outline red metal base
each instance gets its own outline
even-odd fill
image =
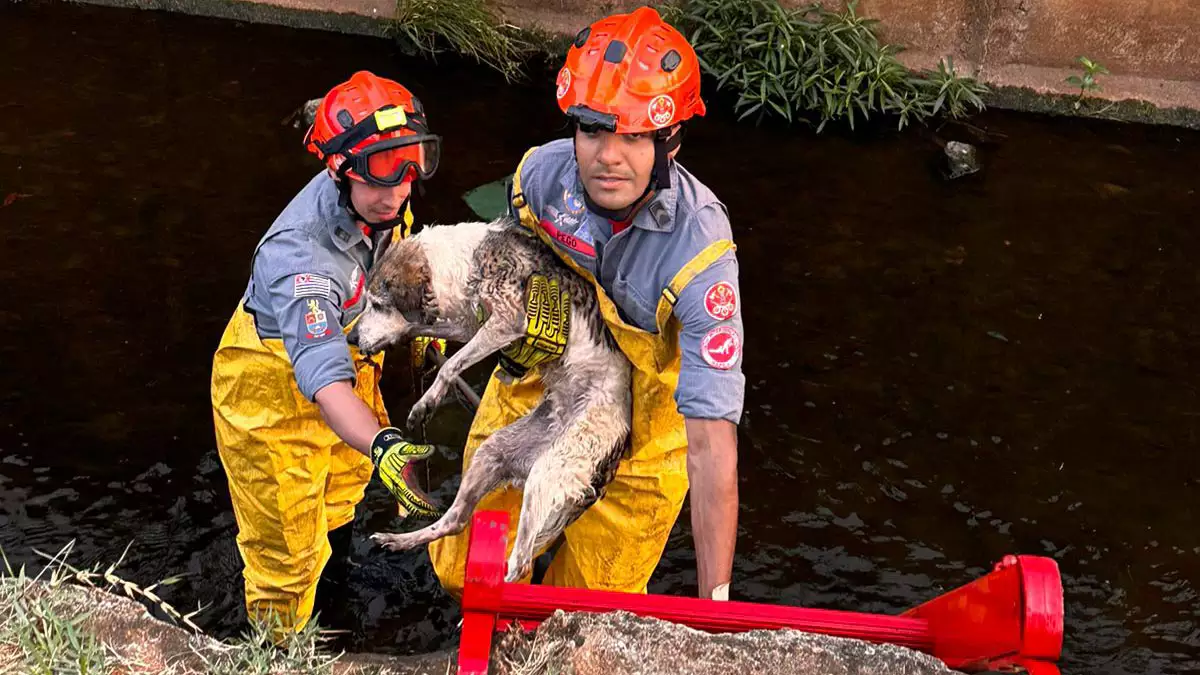
[[[459,674],[486,675],[493,634],[515,620],[531,630],[558,609],[570,612],[606,612],[620,610],[670,621],[708,632],[731,632],[783,628],[904,646],[936,656],[951,668],[968,672],[1025,670],[1032,675],[1059,675],[1054,662],[1060,657],[1063,631],[1063,592],[1057,565],[1053,559],[1034,556],[1006,556],[990,574],[896,616],[742,602],[504,583],[508,514],[497,510],[475,513],[469,541],[462,606],[464,616],[459,655]]]

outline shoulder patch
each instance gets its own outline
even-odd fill
[[[729,281],[720,281],[713,284],[705,291],[704,300],[705,310],[710,317],[720,321],[728,320],[737,313],[738,305],[737,291]]]
[[[722,325],[709,330],[702,339],[700,345],[700,351],[703,358],[708,365],[719,370],[728,370],[734,367],[742,351],[742,342],[740,334],[732,327],[727,325]]]
[[[305,342],[316,342],[331,336],[333,332],[330,327],[326,311],[322,309],[318,300],[308,299],[306,310],[302,317],[303,329],[301,334]]]
[[[331,280],[327,277],[311,273],[299,274],[294,276],[294,298],[311,297],[315,297],[328,298],[331,293]]]

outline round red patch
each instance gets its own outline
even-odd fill
[[[556,95],[557,99],[562,99],[570,88],[572,79],[570,70],[565,67],[561,69],[556,81]]]
[[[675,113],[675,104],[673,100],[670,96],[664,94],[658,96],[651,100],[648,106],[648,115],[651,121],[655,126],[660,127],[668,125],[674,117]]]
[[[701,341],[700,349],[702,357],[711,367],[721,370],[730,370],[737,362],[742,350],[741,337],[735,329],[729,326],[719,326],[710,330]]]
[[[728,320],[736,314],[738,305],[736,290],[732,284],[726,281],[720,281],[709,287],[705,293],[704,302],[706,311],[710,317],[721,321]]]

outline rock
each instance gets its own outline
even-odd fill
[[[944,147],[944,152],[947,158],[948,168],[946,174],[946,178],[953,179],[978,172],[980,168],[976,148],[969,144],[956,141],[947,141]]]
[[[70,584],[53,587],[43,581],[30,581],[27,596],[32,600],[48,595],[52,598],[56,613],[61,616],[88,615],[81,626],[82,632],[93,635],[121,657],[124,662],[138,665],[122,669],[122,673],[172,673],[176,675],[198,675],[209,672],[204,663],[229,651],[232,647],[210,637],[174,626],[152,617],[142,605],[128,598],[94,587]],[[379,675],[443,675],[452,670],[457,656],[452,652],[438,652],[424,655],[402,657],[373,654],[344,654],[332,666],[332,675],[372,674]],[[2,666],[15,665],[16,653],[6,653],[5,645],[0,645],[0,672],[11,672]]]
[[[603,614],[556,612],[531,634],[514,629],[495,640],[489,672],[498,675],[529,675],[554,673],[560,675],[727,675],[734,672],[767,675],[947,675],[955,673],[934,657],[905,648],[788,630],[761,630],[735,634],[709,634],[676,624],[622,612]],[[49,597],[58,616],[86,616],[79,627],[121,657],[123,673],[172,673],[176,675],[197,675],[208,672],[207,664],[236,647],[153,618],[140,603],[98,588],[74,584],[51,585],[41,581],[30,581],[24,596],[33,600]],[[429,654],[401,657],[372,654],[344,654],[330,667],[311,670],[332,675],[443,675],[456,670],[456,656],[453,650]],[[11,645],[0,644],[0,673],[20,662],[20,654]]]
[[[298,129],[305,129],[314,122],[317,108],[318,108],[322,98],[315,98],[307,101],[302,105],[293,111],[281,121],[282,124],[291,126]]]
[[[554,672],[563,675],[727,675],[731,673],[754,673],[758,675],[934,675],[956,673],[934,657],[906,648],[788,630],[760,630],[734,634],[709,634],[676,624],[623,612],[604,614],[567,614],[559,611],[546,620],[535,633],[524,634],[517,629],[505,634],[493,650],[490,672],[500,675],[529,675]]]

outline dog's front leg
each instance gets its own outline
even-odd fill
[[[405,331],[407,337],[422,337],[448,340],[452,342],[465,343],[471,340],[474,334],[470,328],[454,322],[439,322],[431,324],[411,324]]]
[[[524,334],[524,325],[517,326],[513,321],[505,321],[493,314],[481,327],[470,340],[441,366],[433,383],[412,408],[407,423],[410,431],[416,431],[449,389],[455,378],[468,368],[518,339]]]

